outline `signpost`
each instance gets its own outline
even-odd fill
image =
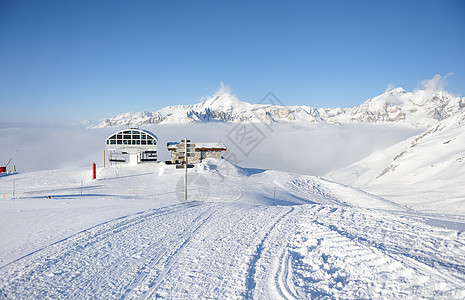
[[[184,191],[184,200],[187,200],[187,191],[188,179],[187,174],[188,176],[187,169],[189,168],[193,168],[193,165],[188,165],[188,157],[191,157],[191,154],[194,148],[195,148],[195,144],[191,144],[189,139],[185,138],[184,140],[181,140],[181,143],[177,144],[177,154],[177,158],[183,159],[181,164],[176,164],[176,169],[179,169],[184,168],[185,170]],[[184,147],[184,149],[181,148]]]

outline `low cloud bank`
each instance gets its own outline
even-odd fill
[[[159,139],[158,151],[160,160],[169,160],[169,153],[165,146],[167,142],[180,140],[186,136],[194,142],[210,142],[221,141],[229,148],[225,156],[232,162],[244,167],[272,169],[314,175],[322,175],[332,170],[349,165],[367,156],[376,150],[381,149],[420,132],[422,130],[386,125],[316,125],[281,123],[271,125],[259,124],[240,124],[207,123],[188,125],[156,125],[141,127],[157,135]],[[105,139],[120,128],[89,129],[77,128],[0,128],[0,166],[5,165],[13,153],[19,150],[7,170],[12,170],[14,165],[19,172],[27,172],[39,170],[89,166],[94,162],[103,167],[103,155],[105,148]]]

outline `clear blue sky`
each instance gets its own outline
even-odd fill
[[[24,121],[73,122],[112,116],[119,113],[144,110],[154,111],[168,105],[196,103],[200,97],[213,94],[224,81],[241,100],[256,103],[269,91],[273,91],[285,104],[319,107],[351,107],[383,92],[390,83],[412,91],[422,80],[454,72],[448,79],[447,90],[465,97],[465,1],[253,1],[104,1],[0,0],[0,83],[1,121]]]

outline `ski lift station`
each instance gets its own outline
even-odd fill
[[[132,128],[119,131],[113,134],[106,139],[106,146],[108,151],[110,152],[109,161],[117,163],[120,162],[127,162],[127,158],[129,157],[129,164],[133,165],[148,162],[157,162],[157,146],[158,138],[152,133],[146,130]]]

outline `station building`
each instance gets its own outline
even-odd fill
[[[119,162],[123,163],[129,160],[129,164],[135,165],[136,164],[150,162],[157,162],[157,148],[158,138],[152,133],[146,130],[132,128],[119,131],[113,134],[106,139],[106,146],[109,153],[109,161],[117,163]]]

